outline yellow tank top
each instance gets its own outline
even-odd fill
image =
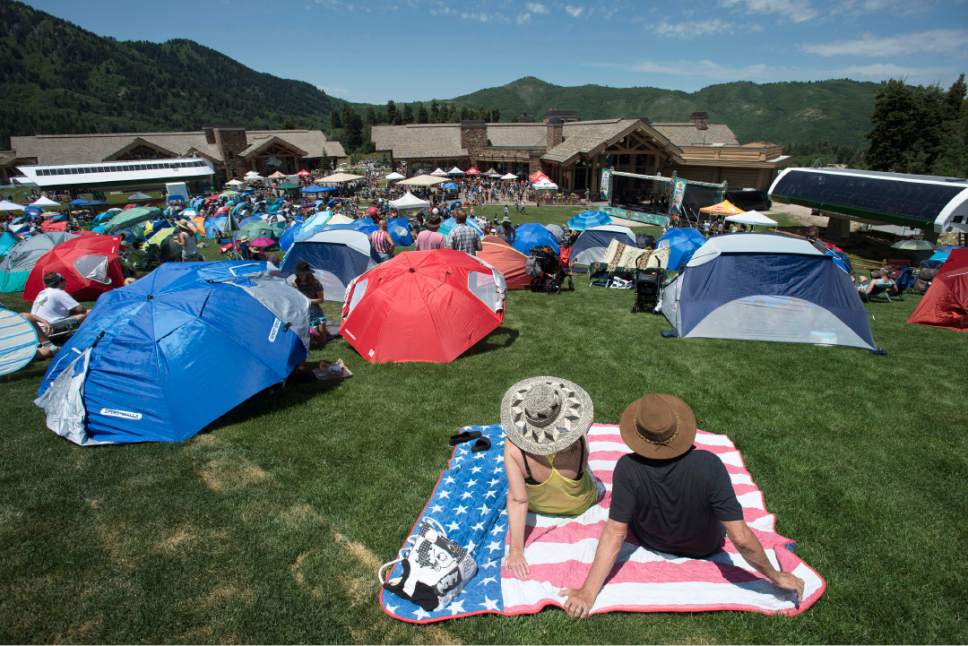
[[[597,501],[598,493],[594,478],[588,469],[584,465],[584,449],[582,455],[582,476],[575,481],[561,474],[554,465],[556,453],[548,456],[552,471],[546,480],[536,484],[526,483],[529,510],[533,512],[548,515],[576,516],[584,512]],[[524,459],[527,467],[527,455]],[[530,478],[530,467],[527,472]]]

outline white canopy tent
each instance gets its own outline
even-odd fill
[[[30,206],[43,207],[55,207],[60,206],[60,203],[49,198],[45,196],[42,196],[30,204]]]
[[[389,203],[390,207],[399,211],[406,210],[415,210],[430,207],[430,202],[417,197],[408,191],[401,197],[395,200],[391,200]]]
[[[327,226],[331,225],[344,224],[351,224],[355,221],[353,219],[345,215],[339,213],[332,216],[326,223]]]
[[[233,179],[226,182],[225,185],[234,188],[241,187],[243,184],[243,182],[237,179]]]
[[[742,224],[750,226],[757,226],[776,227],[778,222],[757,211],[753,210],[726,217],[724,221],[732,223]]]
[[[448,176],[462,176],[466,173],[456,166],[446,172]]]
[[[418,176],[399,181],[398,185],[422,187],[428,187],[437,185],[448,181],[448,177],[436,177],[432,175],[420,175]]]
[[[557,190],[559,189],[558,185],[551,181],[544,178],[537,182],[532,185],[535,190]]]
[[[363,179],[363,176],[347,173],[336,173],[319,179],[315,180],[315,184],[325,185],[329,185],[345,183]]]
[[[396,181],[400,180],[405,179],[405,175],[397,172],[392,172],[384,177],[388,181]]]
[[[447,173],[440,168],[439,167],[434,170],[434,171],[429,174],[436,177],[446,177]]]
[[[516,180],[519,178],[514,174],[512,173],[508,173],[500,177],[501,180],[511,181]]]
[[[271,179],[279,180],[286,179],[286,175],[278,170],[274,172],[268,177]]]
[[[22,211],[25,207],[19,204],[10,201],[4,200],[0,200],[0,212],[9,211]]]

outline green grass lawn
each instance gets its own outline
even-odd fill
[[[964,410],[968,339],[958,333],[905,324],[918,297],[872,305],[874,339],[890,353],[886,357],[851,349],[732,341],[663,339],[664,318],[630,312],[632,292],[588,287],[580,276],[576,292],[554,296],[513,291],[503,327],[451,365],[367,365],[342,339],[312,353],[312,359],[344,359],[356,376],[333,389],[299,385],[247,402],[186,444],[79,448],[46,431],[41,413],[31,402],[44,367],[38,364],[1,381],[3,425],[0,458],[0,637],[1,642],[450,642],[480,643],[753,642],[965,642],[968,638],[968,595],[962,546],[968,543],[968,438]],[[727,612],[694,614],[609,614],[578,622],[553,609],[526,618],[475,617],[423,628],[388,619],[377,606],[376,566],[395,554],[450,456],[446,438],[462,425],[497,422],[503,391],[520,378],[542,374],[560,375],[584,386],[594,398],[597,422],[616,422],[626,404],[646,391],[677,393],[693,406],[702,429],[730,435],[778,519],[778,532],[797,540],[797,553],[828,580],[827,594],[809,611],[796,619]],[[24,304],[6,295],[2,304],[23,309]],[[199,398],[211,384],[198,383]]]

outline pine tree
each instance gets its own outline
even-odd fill
[[[440,106],[436,100],[432,100],[429,116],[431,123],[440,123],[441,121]]]
[[[331,130],[340,130],[343,126],[341,117],[339,111],[334,110],[331,114]]]
[[[373,106],[369,106],[367,109],[365,123],[367,126],[371,126],[377,123],[377,115],[375,110]]]
[[[412,107],[410,104],[405,104],[403,109],[402,120],[403,124],[410,124],[414,122],[414,115]]]
[[[968,90],[965,80],[965,75],[963,72],[956,81],[952,85],[945,96],[946,119],[958,119],[961,115],[962,110]]]
[[[396,105],[393,100],[388,100],[386,110],[387,122],[391,124],[398,124],[398,113]]]
[[[357,150],[361,147],[363,139],[363,121],[359,114],[354,111],[350,111],[349,117],[345,117],[346,127],[346,142],[348,147],[352,150]]]
[[[875,170],[906,170],[907,162],[906,155],[911,151],[918,140],[916,117],[918,102],[913,89],[901,81],[892,79],[884,83],[875,100],[875,108],[872,118],[873,129],[867,134],[870,144],[867,156],[868,165]]]
[[[427,110],[422,102],[417,102],[417,115],[416,119],[417,123],[425,124],[430,121],[430,117]]]

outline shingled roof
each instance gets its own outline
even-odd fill
[[[130,145],[138,139],[178,156],[189,156],[194,150],[218,162],[224,161],[218,146],[207,143],[204,131],[191,132],[111,133],[20,136],[11,136],[11,148],[19,158],[36,158],[40,165],[53,165],[77,163],[93,163],[103,161]],[[312,158],[324,156],[341,157],[346,155],[339,142],[329,142],[322,130],[293,129],[289,130],[254,130],[246,132],[249,148],[255,148],[274,136],[305,152],[305,157]]]
[[[443,159],[464,157],[468,156],[468,151],[461,147],[460,128],[459,124],[411,124],[396,126],[387,125],[381,126],[373,126],[371,130],[371,139],[377,151],[391,150],[394,157],[402,159],[433,158]]]
[[[700,129],[690,122],[685,123],[652,123],[651,125],[673,143],[677,146],[698,146],[718,144],[729,145],[739,145],[737,138],[730,128],[724,124],[708,124],[707,129]]]

